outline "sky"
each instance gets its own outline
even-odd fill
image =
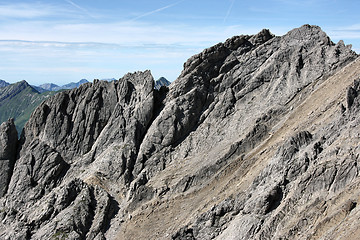
[[[360,53],[360,18],[358,12],[360,2],[356,0],[262,0],[258,1],[230,0],[105,0],[54,0],[50,1],[18,0],[0,1],[0,78],[10,83],[25,80],[34,85],[38,85],[49,82],[61,85],[71,82],[76,82],[84,78],[90,81],[94,79],[119,78],[129,72],[151,70],[155,80],[163,76],[173,82],[180,74],[185,61],[202,50],[236,35],[255,34],[265,28],[277,35],[282,35],[304,24],[319,25],[335,43],[342,39],[347,44],[352,44],[354,50]]]

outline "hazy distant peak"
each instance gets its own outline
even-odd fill
[[[55,84],[51,83],[46,83],[38,86],[46,90],[50,91],[54,91],[55,88],[59,88],[59,86]]]
[[[39,87],[34,87],[36,88],[40,87],[41,88],[48,91],[57,91],[63,89],[69,89],[76,88],[85,83],[88,83],[88,80],[86,79],[82,79],[78,82],[72,82],[61,86],[51,83],[47,83],[37,86]]]
[[[90,82],[86,79],[82,79],[77,83],[84,84],[82,83],[87,83]]]
[[[155,80],[155,84],[154,88],[156,89],[160,89],[162,85],[163,86],[168,86],[172,83],[166,79],[167,78],[161,77],[156,81]]]
[[[74,83],[76,82],[73,82],[66,84],[61,87],[61,89],[69,89],[76,88],[83,84],[88,82],[88,80],[84,79],[79,80],[81,81]]]
[[[0,88],[5,87],[9,85],[11,84],[5,81],[0,79]]]

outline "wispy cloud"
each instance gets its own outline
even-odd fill
[[[360,31],[360,22],[359,24],[355,24],[347,26],[340,27],[336,28],[333,29],[336,31]]]
[[[336,40],[343,39],[360,39],[360,24],[353,24],[353,25],[338,27],[328,28],[324,29],[329,35],[332,38]]]
[[[20,23],[13,23],[5,25],[0,25],[1,40],[21,40],[43,42],[93,42],[110,44],[131,45],[135,44],[154,45],[158,44],[172,46],[176,45],[201,47],[206,46],[216,43],[234,35],[255,33],[262,29],[255,28],[253,29],[242,26],[229,26],[224,28],[223,26],[212,26],[204,27],[200,29],[194,26],[180,25],[173,24],[154,26],[155,25],[139,22],[128,22],[92,23],[65,24],[61,22],[46,22],[36,21],[38,22]]]
[[[12,82],[25,79],[34,84],[37,82],[50,82],[60,83],[66,81],[75,81],[82,78],[90,79],[112,77],[118,78],[129,72],[141,70],[151,69],[156,78],[164,76],[173,81],[180,73],[182,64],[192,55],[202,50],[190,47],[152,44],[125,45],[115,44],[91,43],[47,42],[17,41],[0,41],[0,78]]]
[[[76,8],[92,18],[96,18],[96,16],[92,14],[86,9],[80,6],[74,2],[70,0],[65,0],[65,1]]]
[[[226,21],[228,18],[232,10],[233,6],[235,2],[235,0],[231,0],[231,2],[230,7],[229,7],[225,17],[224,16],[223,22],[227,22]]]
[[[83,78],[91,79],[109,77],[119,77],[128,72],[139,70],[151,69],[155,78],[164,76],[173,81],[180,73],[184,62],[191,56],[201,51],[205,48],[224,40],[229,37],[241,33],[254,33],[260,30],[247,28],[243,26],[220,27],[210,26],[200,29],[191,26],[170,24],[159,26],[138,22],[64,24],[60,22],[45,22],[37,21],[26,24],[12,24],[5,26],[0,25],[0,31],[2,35],[0,43],[0,65],[3,70],[0,77],[9,81],[17,81],[23,79],[31,81],[55,81],[55,77],[60,82],[66,80],[74,81]],[[83,68],[83,66],[90,67],[93,71]],[[42,68],[51,70],[46,71]]]
[[[76,49],[94,49],[91,51],[100,51],[103,49],[128,49],[140,49],[157,50],[161,49],[166,50],[172,50],[177,51],[178,48],[182,50],[187,49],[195,49],[189,46],[178,44],[158,44],[152,43],[144,44],[140,43],[124,44],[109,43],[91,42],[69,42],[47,41],[35,41],[13,40],[0,40],[0,51],[8,50],[13,51],[20,52],[31,49],[36,49],[36,50],[49,48],[52,49],[69,49],[67,50]]]
[[[153,15],[154,14],[162,11],[175,6],[182,2],[186,1],[184,0],[179,1],[174,3],[161,8],[159,8],[155,10],[145,13],[132,19],[131,20],[131,21],[135,21],[150,15]]]
[[[17,3],[15,4],[4,4],[0,5],[0,17],[2,18],[6,17],[7,18],[36,18],[40,17],[49,16],[52,14],[54,9],[49,5],[43,5],[39,6],[39,4],[33,4]]]

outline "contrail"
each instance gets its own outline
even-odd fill
[[[72,1],[70,0],[64,0],[76,8],[80,10],[88,15],[93,18],[94,18],[96,17],[92,15],[89,11],[84,8],[83,8]]]
[[[231,0],[231,4],[228,10],[226,15],[223,20],[223,22],[227,22],[226,21],[230,14],[234,4],[235,0]]]
[[[172,4],[166,6],[152,11],[146,13],[132,19],[131,21],[134,21],[144,17],[147,16],[151,15],[164,10],[172,7],[186,0],[182,0],[177,2],[176,2]]]

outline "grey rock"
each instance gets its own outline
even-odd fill
[[[112,82],[97,81],[93,84],[86,84],[77,89],[66,92],[62,92],[40,105],[26,125],[22,135],[19,153],[20,157],[16,162],[9,187],[7,200],[3,204],[3,208],[7,210],[3,216],[7,222],[14,221],[15,226],[30,225],[25,235],[35,238],[50,238],[64,235],[68,239],[88,238],[93,239],[104,239],[104,235],[116,210],[117,203],[100,188],[96,187],[102,180],[109,178],[114,181],[128,181],[132,180],[131,168],[143,136],[153,116],[154,94],[154,81],[149,71],[125,75],[120,81]],[[77,183],[80,187],[70,187],[71,194],[65,194],[64,202],[73,202],[83,194],[84,202],[79,200],[76,208],[72,209],[70,205],[52,201],[59,197],[51,197],[45,210],[39,213],[37,205],[55,194],[58,188],[63,189],[67,182],[79,176],[79,172],[83,172],[87,181],[95,187]],[[32,221],[28,219],[28,212],[9,214],[11,209],[26,210],[31,206],[31,211],[40,216]],[[58,212],[65,214],[62,218],[57,220]],[[61,219],[64,226],[60,227],[58,223]],[[22,232],[14,236],[18,237],[22,236]],[[73,219],[74,213],[78,218]],[[111,186],[107,191],[112,191]],[[89,157],[83,158],[84,154]],[[75,189],[86,189],[79,191]]]
[[[358,75],[357,55],[341,42],[334,44],[319,27],[305,25],[280,37],[274,36],[268,29],[251,36],[245,35],[233,37],[190,58],[184,65],[184,69],[178,79],[167,88],[154,89],[154,81],[149,71],[132,73],[112,82],[95,80],[72,90],[62,92],[44,102],[38,107],[25,127],[17,150],[14,154],[17,158],[7,193],[0,201],[0,237],[4,239],[170,239],[288,239],[327,238],[333,234],[343,234],[347,226],[356,229],[351,222],[341,223],[337,220],[333,224],[329,219],[354,219],[360,215],[357,205],[358,196],[359,150],[359,84],[351,78]],[[339,226],[339,232],[332,226]]]
[[[17,135],[17,131],[15,127],[13,119],[11,119],[6,122],[2,123],[0,126],[0,183],[1,181],[0,188],[0,197],[4,196],[7,190],[13,170],[16,158],[17,143],[18,143]]]
[[[225,148],[240,138],[238,136],[249,134],[245,126],[263,116],[270,108],[277,112],[285,111],[284,107],[302,95],[301,90],[310,84],[320,80],[326,74],[331,74],[335,69],[354,59],[356,55],[344,46],[333,44],[322,30],[317,27],[306,25],[289,33],[282,37],[274,37],[267,29],[254,36],[243,36],[235,37],[206,50],[201,53],[190,58],[184,65],[184,70],[176,81],[171,85],[164,108],[151,125],[140,148],[135,167],[135,174],[145,168],[149,177],[179,156],[185,157],[205,152],[209,149],[216,149],[210,154],[216,163],[219,158],[217,148],[220,144]],[[167,153],[171,148],[175,148],[172,154]],[[226,66],[226,73],[220,72]],[[337,48],[340,54],[335,54]]]
[[[9,198],[13,200],[7,205],[14,208],[20,206],[18,205],[24,202],[32,202],[37,200],[51,191],[54,187],[58,185],[68,170],[69,166],[58,152],[45,143],[35,139],[28,147],[27,153],[20,157],[16,162],[11,180],[9,184],[9,190],[8,188]]]
[[[356,98],[357,98],[360,91],[360,82],[359,80],[355,80],[353,86],[351,86],[348,88],[347,97],[347,105],[348,109],[350,109],[354,103]]]

